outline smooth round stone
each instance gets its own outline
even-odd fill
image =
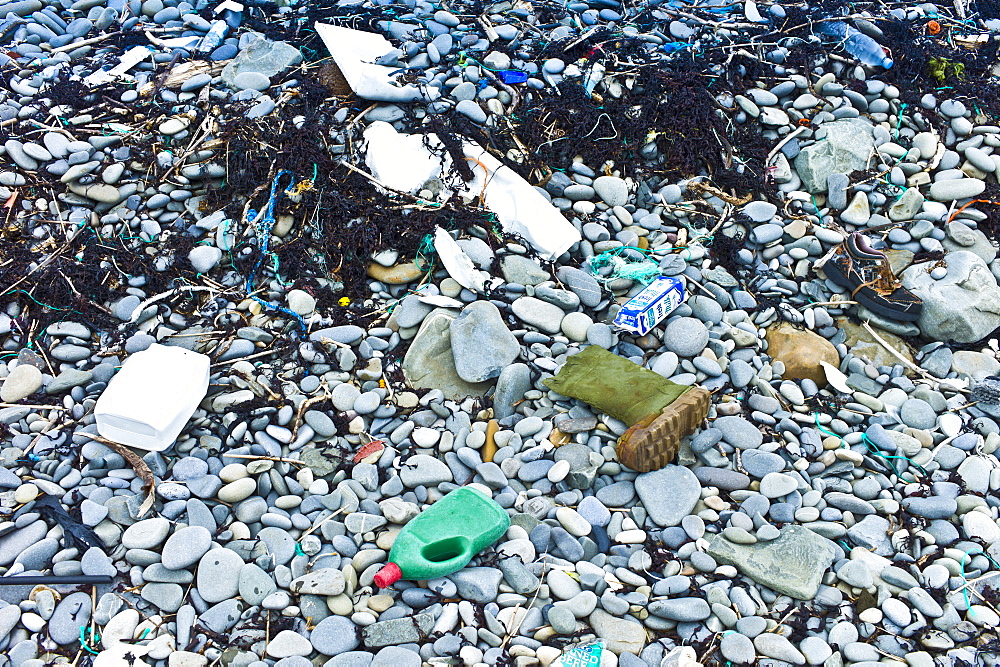
[[[600,176],[594,180],[593,188],[597,195],[609,206],[623,206],[628,203],[629,199],[628,185],[623,179],[613,176]]]
[[[122,545],[128,549],[144,549],[151,550],[158,546],[166,539],[170,529],[170,522],[161,516],[140,521],[128,527],[122,535],[121,540]]]
[[[929,192],[931,198],[938,201],[947,202],[955,200],[969,198],[977,196],[985,190],[986,186],[985,182],[979,179],[971,178],[963,178],[959,179],[938,181],[931,184]]]
[[[768,498],[779,498],[791,493],[797,489],[798,483],[796,479],[787,474],[774,472],[775,473],[769,473],[760,481],[760,493]]]
[[[361,415],[369,414],[373,412],[378,408],[381,398],[379,394],[373,391],[361,393],[354,402],[353,408],[355,412]]]
[[[190,121],[177,118],[171,118],[159,125],[158,130],[162,135],[171,136],[178,133],[187,128],[190,122]]]
[[[222,501],[230,504],[239,502],[246,499],[256,492],[257,486],[257,482],[253,478],[247,477],[236,480],[220,488],[217,494],[218,499]]]
[[[550,74],[559,74],[565,69],[566,65],[564,61],[558,58],[550,58],[543,63],[543,71]]]
[[[26,483],[19,486],[14,493],[14,499],[17,504],[24,504],[32,501],[39,496],[40,490],[36,484]]]
[[[756,658],[756,651],[751,639],[737,632],[734,631],[730,632],[726,632],[721,639],[719,647],[723,657],[732,662],[738,664],[752,664]]]
[[[245,561],[233,550],[224,548],[216,548],[210,550],[203,555],[199,561],[197,571],[197,588],[200,595],[206,602],[215,603],[234,597],[239,593],[240,573]]]
[[[258,72],[252,71],[245,71],[237,75],[233,80],[234,86],[239,90],[247,90],[264,91],[270,87],[270,81],[268,77]]]
[[[769,202],[763,201],[754,201],[744,207],[743,212],[755,222],[764,223],[772,220],[777,212],[777,206]]]
[[[212,540],[212,535],[207,529],[201,526],[188,526],[178,530],[168,538],[164,547],[162,557],[162,563],[165,568],[172,570],[180,570],[195,564],[210,548]]]
[[[298,314],[303,316],[308,315],[314,311],[316,306],[316,299],[311,295],[303,290],[293,289],[286,296],[289,309]]]
[[[590,316],[581,312],[570,312],[563,318],[560,326],[564,334],[571,340],[577,342],[586,342],[588,339],[588,332],[590,328],[594,323]]]
[[[359,644],[357,629],[351,620],[342,616],[333,615],[324,619],[317,624],[310,634],[310,640],[314,649],[325,655],[335,656],[355,649]]]
[[[937,416],[934,410],[927,402],[920,399],[909,399],[903,403],[900,409],[900,417],[904,423],[912,428],[928,430],[933,428],[937,421]]]
[[[576,537],[582,537],[591,533],[592,527],[590,523],[574,509],[566,507],[560,507],[556,513],[556,517],[560,524],[572,535]]]
[[[207,273],[220,263],[222,256],[222,250],[214,246],[200,245],[192,249],[188,255],[188,259],[195,270],[199,273]]]
[[[13,403],[24,399],[40,389],[43,383],[43,376],[39,369],[29,364],[21,364],[14,368],[0,386],[0,401],[7,403]]]
[[[705,324],[696,318],[688,317],[680,317],[673,320],[668,324],[664,333],[664,344],[667,349],[682,357],[693,357],[701,353],[708,343],[709,333]]]

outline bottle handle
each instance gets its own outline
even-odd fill
[[[465,536],[452,536],[435,541],[424,546],[421,550],[421,557],[428,562],[440,566],[449,566],[456,562],[467,562],[475,555],[472,551],[472,542]]]

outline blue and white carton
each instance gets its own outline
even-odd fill
[[[612,323],[618,328],[642,337],[684,301],[684,285],[679,279],[672,277],[658,277],[622,306]]]

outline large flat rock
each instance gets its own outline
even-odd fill
[[[458,375],[452,350],[450,329],[451,323],[456,317],[454,312],[446,309],[437,309],[426,316],[404,359],[402,368],[405,376],[411,386],[418,389],[440,389],[448,399],[459,400],[471,396],[483,396],[493,383],[489,382],[471,383],[464,380]]]
[[[791,525],[781,529],[781,536],[771,542],[758,542],[754,544],[737,544],[729,541],[720,534],[711,539],[707,552],[719,562],[732,565],[751,579],[776,591],[801,600],[810,600],[816,596],[824,573],[832,563],[837,553],[837,549],[833,542],[802,526]]]

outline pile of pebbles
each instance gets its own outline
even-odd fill
[[[0,185],[12,231],[3,242],[36,253],[26,277],[0,271],[0,567],[5,574],[112,575],[112,586],[0,586],[0,667],[58,664],[278,667],[450,664],[548,666],[568,647],[603,639],[602,666],[722,664],[861,666],[994,664],[1000,651],[1000,498],[1000,360],[1000,275],[991,196],[1000,177],[1000,128],[972,100],[921,90],[918,104],[883,72],[831,52],[808,69],[783,64],[793,43],[768,53],[771,74],[743,91],[707,88],[721,119],[759,134],[770,149],[753,196],[717,188],[710,177],[638,176],[611,162],[558,164],[537,189],[583,236],[556,261],[542,261],[530,244],[477,225],[452,232],[476,269],[498,280],[488,295],[466,289],[438,263],[430,268],[392,246],[372,255],[363,292],[350,296],[381,317],[348,324],[265,262],[262,296],[281,311],[249,299],[231,250],[255,231],[208,206],[210,192],[226,188],[228,158],[218,128],[229,118],[267,118],[297,95],[307,71],[295,39],[306,15],[294,2],[277,10],[288,41],[263,33],[255,5],[225,15],[232,33],[201,55],[162,40],[206,36],[217,17],[204,1],[14,0],[1,4],[4,151]],[[382,62],[419,71],[433,100],[409,105],[328,99],[336,126],[325,142],[330,154],[362,164],[351,125],[383,121],[417,133],[426,114],[454,114],[494,129],[518,100],[493,71],[525,71],[524,95],[576,81],[593,71],[545,53],[544,43],[583,37],[599,27],[640,41],[665,60],[679,43],[692,52],[785,16],[784,6],[741,5],[731,14],[593,0],[568,4],[565,19],[551,23],[547,7],[499,2],[481,16],[422,2],[401,3],[379,27],[398,48]],[[601,346],[676,382],[714,391],[709,420],[684,443],[675,463],[641,475],[618,464],[615,441],[629,426],[545,387],[567,358],[589,345]],[[210,391],[176,442],[163,452],[139,452],[144,468],[98,440],[92,407],[125,359],[157,342],[203,352],[213,357]],[[506,536],[452,576],[377,589],[373,581],[402,526],[445,493],[469,483],[491,495],[512,517]],[[158,295],[144,289],[154,275],[126,275],[99,308],[115,325],[107,327],[34,301],[32,273],[84,229],[190,278],[186,289]],[[918,322],[904,324],[867,311],[822,274],[822,261],[855,230],[864,231],[925,306]],[[647,335],[635,337],[610,326],[622,303],[641,290],[604,252],[682,280],[688,299]],[[114,64],[144,34],[154,50],[87,110],[67,103],[85,77]],[[939,21],[956,34],[989,34],[990,22],[953,19],[955,8],[925,4],[892,9],[887,21]],[[277,244],[305,222],[286,215],[271,230]],[[151,96],[161,115],[133,118],[129,106]],[[641,153],[652,169],[665,167],[653,136]],[[608,76],[595,90],[620,96],[622,80]],[[145,469],[155,478],[155,504],[147,511]],[[348,14],[373,12],[379,4],[350,3]],[[879,39],[878,19],[854,23]],[[0,269],[16,258],[0,249]]]

